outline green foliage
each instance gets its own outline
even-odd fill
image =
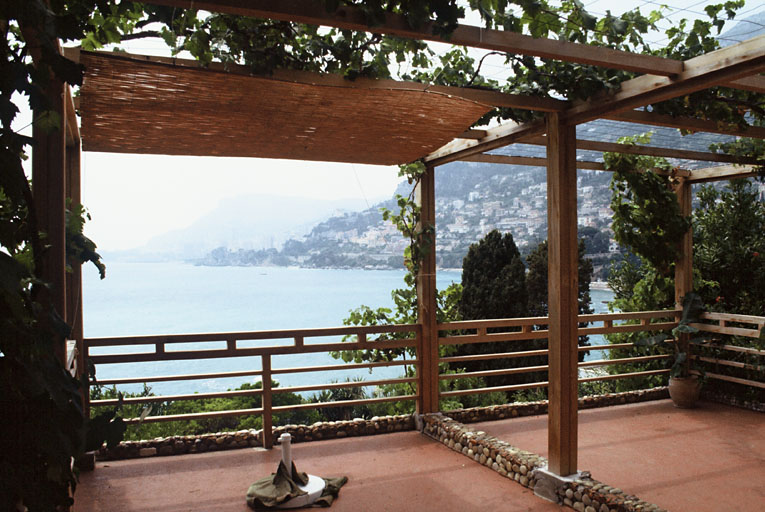
[[[106,265],[101,261],[101,257],[96,251],[96,244],[82,233],[86,221],[91,219],[90,215],[82,205],[69,205],[65,213],[66,221],[66,251],[67,265],[71,268],[72,265],[81,265],[86,262],[90,262],[98,269],[101,280],[106,277]]]
[[[665,159],[646,156],[620,153],[604,153],[605,168],[614,172],[610,187],[612,191],[613,229],[615,238],[620,244],[630,247],[632,251],[647,260],[664,274],[668,274],[677,256],[678,248],[677,242],[690,227],[690,221],[681,215],[679,203],[671,187],[669,176],[657,174],[654,170],[660,170],[667,174],[673,169]],[[627,144],[646,143],[650,141],[649,134],[637,137],[621,138],[620,143]]]
[[[701,314],[705,311],[700,295],[691,292],[683,297],[683,306],[682,315],[677,327],[671,330],[672,339],[668,339],[667,333],[661,333],[646,337],[642,337],[635,341],[636,346],[642,347],[659,346],[674,352],[674,358],[671,368],[671,376],[677,378],[687,378],[690,374],[691,367],[689,355],[689,347],[691,343],[700,342],[708,338],[704,336],[697,336],[690,338],[690,334],[697,334],[699,329],[689,324],[699,321]]]
[[[700,291],[704,301],[714,311],[733,312],[741,314],[762,315],[765,310],[765,203],[758,198],[758,191],[751,180],[740,179],[729,182],[722,190],[709,186],[702,186],[697,195],[699,204],[694,213],[694,266],[708,282]]]
[[[463,263],[463,294],[459,305],[462,318],[469,319],[508,318],[547,315],[547,241],[540,243],[527,257],[528,268],[527,272],[511,234],[502,235],[496,230],[489,233],[477,243],[471,246]],[[466,344],[453,347],[456,355],[467,355],[535,350],[544,349],[547,345],[546,339],[536,340]],[[529,356],[500,360],[471,361],[451,364],[452,371],[465,371],[469,372],[505,369],[509,366],[518,367],[543,366],[548,362],[544,356]],[[589,287],[592,275],[592,263],[584,257],[584,241],[579,242],[579,313],[584,314],[592,312],[590,305]],[[500,386],[523,383],[544,381],[546,377],[543,372],[492,376],[484,378],[488,386]],[[579,342],[582,346],[587,344],[587,337],[581,337]],[[492,329],[495,333],[500,329]]]
[[[526,288],[525,267],[511,234],[502,235],[499,231],[493,230],[477,243],[470,247],[463,263],[462,280],[463,293],[459,306],[461,316],[465,319],[512,318],[525,316],[528,293]]]
[[[185,421],[158,422],[129,424],[125,431],[125,439],[139,440],[178,435],[197,435],[211,432],[230,431],[262,428],[262,417],[253,415],[243,416],[210,418]],[[138,418],[148,416],[161,416],[202,412],[210,412],[243,409],[253,409],[262,407],[260,395],[223,398],[154,402],[150,404],[121,404],[120,409],[121,415],[127,418]],[[145,384],[141,392],[122,392],[113,387],[91,386],[90,399],[95,400],[155,396],[153,389]],[[296,424],[308,424],[327,419],[314,411],[297,411],[274,414],[272,419],[274,425]],[[272,396],[272,406],[296,405],[307,403],[305,399],[294,393],[274,392]],[[262,382],[241,384],[236,390],[262,389]],[[102,409],[108,409],[107,413],[113,412],[112,408],[94,407],[91,412],[93,417],[103,413]],[[279,386],[278,381],[272,381],[272,389],[276,390]],[[100,447],[102,442],[98,442],[96,447]]]

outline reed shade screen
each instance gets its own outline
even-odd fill
[[[458,136],[490,109],[488,105],[429,91],[372,88],[347,81],[347,86],[318,85],[137,60],[99,53],[81,52],[80,62],[86,67],[80,102],[82,149],[88,151],[151,154],[274,158],[390,165],[410,162],[426,155]]]

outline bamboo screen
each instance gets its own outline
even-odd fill
[[[86,68],[80,103],[83,151],[154,154],[277,158],[389,165],[410,162],[428,154],[456,137],[489,110],[488,106],[459,98],[420,90],[368,88],[348,81],[346,86],[317,85],[136,60],[105,54],[81,52],[81,62]]]

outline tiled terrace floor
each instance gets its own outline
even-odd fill
[[[759,510],[765,499],[765,415],[710,403],[693,410],[677,410],[667,401],[580,411],[580,468],[592,471],[593,477],[676,512]],[[293,454],[299,469],[323,476],[347,475],[349,480],[332,508],[335,512],[416,511],[557,511],[561,507],[543,501],[519,485],[414,431],[379,436],[341,439],[293,445]],[[247,511],[243,498],[250,482],[273,471],[280,457],[280,450],[245,449],[223,452],[98,463],[95,472],[83,474],[76,495],[75,512],[98,511]],[[473,425],[523,449],[546,455],[546,415]]]

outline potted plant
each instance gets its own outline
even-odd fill
[[[656,346],[671,347],[674,352],[674,358],[670,373],[669,388],[670,397],[676,407],[685,408],[694,407],[699,395],[702,382],[703,370],[699,368],[692,368],[692,360],[689,356],[690,347],[692,343],[706,340],[709,336],[692,336],[698,333],[699,329],[689,324],[699,321],[700,316],[705,310],[700,296],[694,293],[689,293],[683,297],[683,307],[681,319],[678,324],[671,332],[672,337],[668,340],[667,333],[662,333],[637,341],[635,345],[644,346]]]

